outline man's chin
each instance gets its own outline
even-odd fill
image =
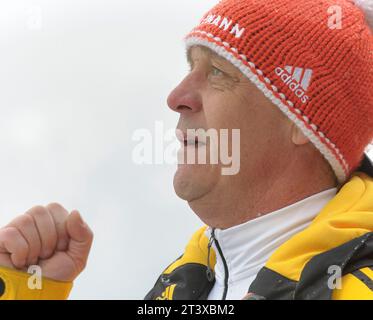
[[[206,177],[206,171],[201,166],[195,165],[179,165],[177,170],[175,174],[173,183],[175,192],[179,198],[189,202],[194,201],[204,196],[210,190],[209,186],[208,177]]]

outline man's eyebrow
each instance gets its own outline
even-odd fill
[[[210,50],[209,48],[201,47],[201,48],[207,56],[210,61],[215,61],[220,64],[226,67],[230,72],[235,73],[236,69],[234,68],[230,68],[232,67],[231,65],[227,63],[227,61],[216,53]],[[192,52],[192,47],[187,50],[186,51],[186,59],[190,67],[194,66],[193,65]]]

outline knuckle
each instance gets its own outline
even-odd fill
[[[14,241],[19,235],[18,230],[14,227],[7,227],[3,229],[1,234],[1,238],[4,240]]]
[[[46,208],[40,205],[37,205],[28,210],[26,213],[36,218],[41,218],[47,215],[48,213]]]
[[[25,215],[20,216],[17,221],[16,224],[17,225],[21,228],[24,229],[34,225],[34,222],[31,216],[29,215],[23,214]]]
[[[64,212],[64,213],[68,211],[60,204],[56,202],[52,202],[50,203],[46,206],[49,210],[51,210],[57,212]]]
[[[7,227],[3,232],[3,239],[17,244],[17,246],[18,252],[25,253],[27,253],[29,249],[29,247],[26,241],[24,240],[19,231],[16,227]]]
[[[49,241],[41,245],[41,250],[40,254],[42,258],[48,258],[52,256],[54,252],[55,244]]]
[[[42,259],[46,259],[50,258],[53,254],[53,251],[49,249],[45,249],[41,254],[40,256]]]

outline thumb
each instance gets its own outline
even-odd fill
[[[66,228],[68,235],[70,238],[69,244],[67,252],[74,261],[79,269],[83,270],[86,264],[90,249],[92,244],[93,238],[93,233],[88,226],[83,220],[80,214],[77,210],[73,210],[67,219],[66,224]]]

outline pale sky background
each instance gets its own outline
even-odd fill
[[[78,209],[96,234],[87,269],[76,281],[71,295],[71,299],[142,299],[165,267],[182,253],[184,247],[193,232],[202,224],[186,204],[174,194],[172,183],[175,165],[135,165],[130,155],[136,143],[131,138],[134,130],[141,128],[154,130],[155,120],[164,120],[165,129],[175,128],[178,117],[166,107],[167,95],[187,71],[182,38],[218,0],[146,0],[138,1],[116,0],[0,0],[0,148],[0,226],[8,223],[11,219],[37,204],[43,205],[57,201],[69,210]]]

